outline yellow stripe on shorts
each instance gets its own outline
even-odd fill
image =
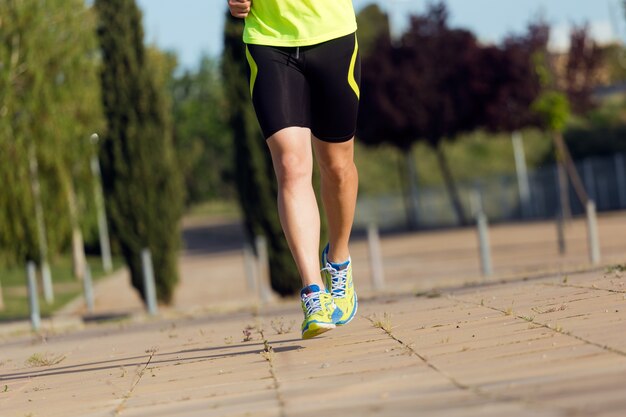
[[[358,84],[355,79],[354,74],[355,66],[358,53],[358,41],[355,33],[355,45],[353,54],[351,60],[348,76],[348,82],[350,86],[355,93],[360,100],[360,89]]]
[[[258,67],[254,59],[250,53],[248,48],[246,45],[246,57],[250,67],[251,72],[250,79],[250,93],[251,97],[252,97],[255,84],[258,72]]]

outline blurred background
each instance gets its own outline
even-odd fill
[[[25,263],[35,261],[42,290],[54,290],[43,305],[44,315],[57,310],[80,294],[85,273],[97,279],[126,270],[119,282],[131,282],[140,298],[146,299],[141,252],[148,248],[152,257],[158,300],[164,304],[207,303],[221,295],[208,289],[226,274],[236,276],[241,285],[232,288],[232,297],[247,289],[244,252],[258,257],[258,237],[263,235],[268,251],[269,281],[278,295],[292,295],[301,285],[279,226],[275,204],[276,187],[268,155],[250,104],[240,20],[229,18],[225,0],[65,0],[61,1],[7,0],[0,2],[0,319],[22,318],[28,314]],[[391,283],[400,276],[409,288],[431,289],[452,276],[456,285],[481,274],[473,229],[477,215],[482,212],[492,225],[496,276],[584,264],[586,237],[576,219],[587,212],[591,200],[600,214],[605,259],[623,261],[621,210],[626,209],[626,2],[615,0],[524,0],[513,2],[450,0],[444,2],[354,0],[363,65],[362,96],[356,154],[360,178],[354,253],[363,259],[362,275],[372,275],[363,238],[368,227],[383,234],[383,265]],[[556,219],[565,225],[566,251],[555,231]],[[513,247],[526,256],[510,258]]]

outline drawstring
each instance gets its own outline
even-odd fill
[[[298,61],[299,57],[299,47],[297,47],[296,52],[296,58]]]

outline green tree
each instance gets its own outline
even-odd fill
[[[171,301],[178,278],[177,263],[177,252],[180,243],[179,224],[182,211],[182,188],[172,144],[170,121],[168,115],[167,102],[159,83],[164,78],[161,71],[152,71],[148,54],[144,46],[141,13],[133,0],[96,0],[95,7],[99,15],[98,34],[102,51],[103,67],[101,77],[104,109],[108,125],[101,150],[104,186],[107,197],[107,211],[112,221],[112,231],[119,242],[124,257],[130,269],[133,285],[145,299],[140,255],[142,248],[149,248],[152,252],[158,299],[166,303]]]
[[[377,40],[382,37],[390,37],[390,26],[388,16],[375,4],[371,4],[360,10],[356,17],[359,29],[358,34],[359,50],[363,58],[368,58],[374,50]]]
[[[276,199],[277,187],[270,156],[259,128],[251,103],[247,73],[245,48],[242,41],[243,21],[232,17],[228,13],[225,26],[224,49],[222,61],[222,74],[227,107],[229,124],[232,130],[235,149],[236,184],[244,219],[247,236],[251,243],[256,235],[267,236],[269,251],[272,288],[282,295],[294,294],[300,287],[300,279],[279,222]]]
[[[198,69],[194,71],[187,71],[173,79],[171,88],[173,100],[174,140],[187,192],[187,204],[197,203],[213,199],[233,199],[235,195],[233,183],[233,153],[232,134],[226,120],[225,109],[225,99],[218,63],[205,55],[201,60]]]
[[[568,175],[581,203],[585,207],[588,197],[584,186],[580,178],[563,138],[563,133],[571,114],[570,103],[565,93],[556,89],[553,74],[544,53],[536,53],[532,59],[543,90],[532,104],[531,108],[540,118],[544,128],[551,134],[554,143],[558,174],[560,203],[562,215],[566,220],[572,216],[569,201]]]
[[[74,249],[75,273],[80,274],[83,250],[81,226],[85,226],[82,215],[89,207],[89,200],[83,197],[90,185],[89,160],[91,149],[88,142],[89,134],[101,127],[101,110],[99,96],[97,45],[94,28],[95,22],[91,9],[81,0],[53,2],[7,0],[0,3],[0,184],[0,244],[3,248],[5,261],[22,263],[25,259],[41,259],[41,241],[37,237],[35,222],[35,207],[29,170],[30,158],[37,162],[41,187],[41,201],[47,233],[46,243],[52,255],[64,250],[71,242]]]

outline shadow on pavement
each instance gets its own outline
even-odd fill
[[[49,376],[89,372],[113,369],[117,369],[128,366],[139,366],[146,365],[150,354],[146,355],[73,365],[43,370],[36,370],[0,375],[0,381],[5,382],[7,381]],[[164,364],[174,362],[181,364],[192,362],[247,355],[260,354],[264,349],[253,349],[249,350],[232,352],[226,352],[219,354],[209,355],[205,355],[183,358],[177,357],[170,359],[157,359],[164,356],[176,355],[183,352],[193,352],[193,350],[188,351],[155,354],[148,364],[153,365]],[[300,345],[273,347],[274,352],[278,353],[298,350],[304,347]],[[230,349],[231,347],[218,346],[204,349],[196,349],[197,352],[214,350],[219,349]],[[234,345],[232,347],[251,346],[250,345]],[[252,345],[263,345],[263,343],[256,343]],[[104,366],[94,366],[94,365],[108,364]],[[126,361],[136,361],[127,364]],[[144,361],[137,361],[142,358]]]

